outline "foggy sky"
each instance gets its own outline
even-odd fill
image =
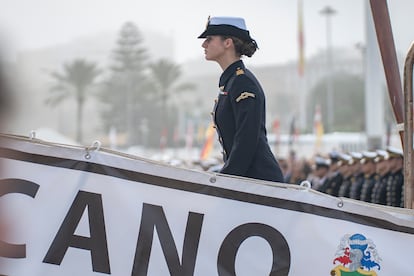
[[[149,1],[133,0],[73,0],[69,1],[57,0],[0,0],[0,37],[5,42],[2,47],[12,54],[22,50],[42,48],[69,42],[76,38],[102,32],[119,30],[125,21],[134,21],[140,29],[155,31],[171,37],[174,42],[174,61],[181,62],[203,57],[201,46],[202,41],[196,38],[204,29],[208,15],[215,16],[240,16],[245,18],[247,26],[260,48],[252,60],[255,64],[270,64],[297,59],[297,0],[261,0],[257,1],[245,0],[211,0],[207,1],[187,0],[153,0]],[[309,56],[324,49],[326,45],[326,18],[318,12],[328,4],[338,12],[332,18],[332,46],[349,47],[364,41],[364,12],[365,0],[304,0],[305,55]],[[411,12],[414,8],[414,0],[394,0],[389,2],[395,40],[398,50],[405,53],[414,37],[410,26],[404,22],[411,22]]]

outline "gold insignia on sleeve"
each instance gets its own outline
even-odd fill
[[[237,76],[240,75],[244,74],[244,70],[239,67],[238,69],[237,67],[236,74]]]
[[[236,100],[236,102],[240,102],[241,100],[246,99],[249,97],[255,98],[255,94],[248,92],[245,92],[241,93],[239,97]]]

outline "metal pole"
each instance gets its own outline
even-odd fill
[[[410,48],[406,57],[404,68],[404,102],[405,116],[406,120],[404,122],[404,139],[405,143],[404,152],[404,207],[412,209],[414,208],[414,197],[413,193],[414,189],[414,180],[412,168],[413,168],[413,74],[414,52],[414,42]]]
[[[412,84],[407,80],[412,78],[412,62],[405,72],[406,80],[406,91],[409,90],[410,96],[406,95],[406,113],[407,119],[404,123],[403,100],[402,87],[395,47],[387,4],[387,0],[370,0],[371,9],[376,30],[378,42],[380,49],[391,103],[397,123],[397,128],[399,132],[401,141],[404,151],[404,193],[405,207],[413,208],[412,195],[412,149],[413,145],[412,134]],[[407,71],[411,71],[411,75],[407,76]],[[403,132],[405,128],[405,134]]]
[[[329,6],[327,6],[319,12],[326,17],[326,28],[327,50],[327,67],[326,74],[327,78],[326,82],[327,88],[326,86],[327,92],[327,107],[328,131],[332,132],[333,128],[334,118],[334,114],[333,110],[334,104],[334,99],[333,90],[332,77],[329,76],[329,73],[333,71],[332,54],[332,40],[331,35],[332,37],[331,24],[331,16],[337,12]]]
[[[403,105],[403,98],[402,87],[398,64],[395,47],[387,4],[387,0],[370,0],[370,4],[377,36],[378,43],[380,48],[387,84],[389,96],[399,130],[402,145],[404,145],[403,131],[402,126],[404,120]]]

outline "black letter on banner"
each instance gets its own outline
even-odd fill
[[[79,191],[56,236],[43,261],[43,262],[53,264],[60,265],[69,246],[76,248],[90,250],[91,252],[93,271],[110,274],[110,269],[106,235],[102,201],[102,199],[100,194]],[[88,210],[88,216],[89,222],[90,238],[76,235],[74,233],[87,206]]]
[[[235,276],[235,261],[237,252],[243,241],[252,236],[257,236],[265,239],[271,247],[273,254],[273,261],[270,276],[287,276],[290,268],[290,250],[286,240],[280,232],[268,225],[256,223],[250,223],[241,225],[232,230],[225,238],[221,246],[218,257],[218,272],[219,276]]]
[[[5,179],[0,181],[0,196],[12,193],[17,193],[26,195],[34,198],[39,188],[38,184],[26,180],[18,179]],[[0,240],[0,256],[4,257],[13,258],[26,258],[26,244],[11,244]]]
[[[171,231],[168,225],[165,214],[161,206],[157,206],[143,203],[143,206],[141,222],[132,272],[131,276],[145,276],[147,275],[150,256],[152,245],[154,230],[154,225],[157,230],[158,235],[163,252],[169,269],[170,275],[175,276],[185,276],[194,274],[195,264],[203,219],[203,214],[189,212],[187,224],[184,239],[182,258],[182,266],[180,263],[178,254]]]

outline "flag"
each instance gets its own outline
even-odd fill
[[[321,145],[322,139],[322,137],[324,133],[324,131],[322,119],[320,107],[318,104],[315,108],[314,119],[314,133],[316,136],[315,149],[319,149]]]
[[[304,74],[305,59],[304,54],[304,40],[303,19],[303,12],[302,8],[303,8],[302,0],[298,0],[298,49],[299,54],[298,59],[298,73],[301,78]]]
[[[203,160],[207,159],[210,155],[213,148],[214,137],[215,133],[214,125],[212,122],[207,129],[205,135],[206,139],[202,149],[200,159]]]

